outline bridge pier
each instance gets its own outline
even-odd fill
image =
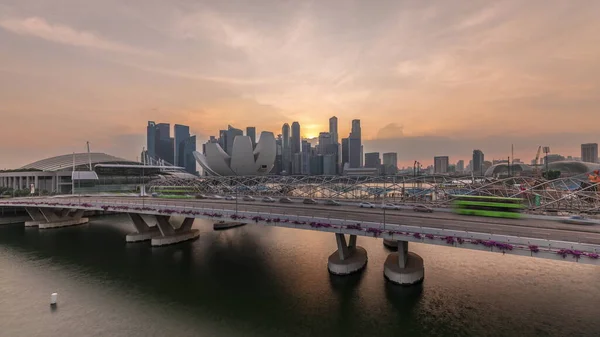
[[[151,238],[151,246],[160,246],[169,245],[193,239],[199,237],[199,230],[195,229],[191,229],[195,218],[184,217],[186,218],[158,215],[156,216],[157,224],[160,234]]]
[[[347,245],[345,235],[337,232],[335,235],[338,249],[328,257],[328,269],[330,273],[337,275],[348,275],[362,270],[366,265],[368,259],[366,249],[356,245],[357,235],[350,235],[348,244]]]
[[[132,221],[137,232],[131,233],[126,235],[126,242],[138,242],[143,241],[150,240],[154,237],[162,235],[158,226],[149,226],[144,218],[140,214],[134,213],[128,213],[128,215]]]
[[[47,229],[64,227],[78,225],[88,223],[88,218],[83,217],[84,210],[63,208],[65,209],[57,208],[37,208],[27,207],[26,210],[32,220],[25,222],[25,226],[28,227],[36,226],[42,229]]]
[[[398,251],[389,254],[384,264],[384,277],[391,282],[402,285],[411,285],[419,283],[424,279],[424,268],[423,259],[418,255],[408,251],[408,241],[397,241],[397,245]]]
[[[392,250],[397,250],[398,248],[398,241],[389,239],[383,239],[383,245],[389,249]]]

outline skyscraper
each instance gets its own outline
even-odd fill
[[[182,143],[182,149],[183,147],[181,162],[183,164],[178,166],[184,167],[187,172],[191,174],[196,174],[197,171],[196,166],[196,160],[194,156],[193,157],[193,152],[196,151],[196,136],[192,136],[185,139]]]
[[[311,153],[311,144],[306,140],[302,140],[301,145],[302,149],[301,154],[301,169],[300,174],[305,175],[309,175],[310,173],[310,169],[311,163],[310,165]]]
[[[456,171],[459,172],[464,172],[465,170],[464,160],[459,160],[456,165]]]
[[[333,144],[338,144],[338,120],[336,116],[334,116],[329,119],[329,132]]]
[[[342,168],[344,164],[349,163],[350,153],[349,138],[343,138],[341,142],[342,152],[342,158],[341,162],[342,166]]]
[[[370,153],[366,153],[365,156],[365,165],[363,165],[367,168],[376,168],[380,173],[381,167],[381,162],[380,153],[378,152],[374,152]]]
[[[324,155],[328,149],[328,145],[334,144],[330,133],[328,132],[322,132],[319,134],[318,141],[318,153]]]
[[[156,157],[157,157],[171,164],[175,164],[174,157],[174,139],[170,135],[170,124],[166,123],[160,123],[156,125],[155,147]]]
[[[275,174],[279,175],[284,171],[282,157],[283,152],[283,148],[282,135],[278,135],[276,139],[276,155],[275,164],[271,173],[271,174]]]
[[[246,135],[250,137],[253,147],[253,149],[256,145],[256,128],[254,127],[247,127],[246,130]]]
[[[301,141],[300,128],[300,124],[297,122],[293,122],[291,128],[291,153],[293,154],[302,152],[301,151]]]
[[[384,153],[383,156],[383,161],[384,171],[383,173],[387,175],[393,175],[397,174],[397,153],[391,152],[389,153]]]
[[[236,136],[243,136],[243,131],[235,128],[228,124],[228,128],[226,132],[225,142],[224,142],[226,147],[224,148],[226,152],[230,155],[232,154],[233,146],[234,141]]]
[[[349,155],[348,161],[350,168],[357,168],[361,167],[362,161],[362,154],[361,131],[360,120],[356,119],[352,121],[352,126],[350,134],[348,139]]]
[[[482,175],[485,173],[484,170],[484,153],[480,150],[477,149],[473,151],[472,168],[472,172],[476,175]]]
[[[292,173],[292,160],[290,138],[290,127],[286,122],[282,127],[282,170],[286,171],[287,175]]]
[[[447,173],[448,172],[449,162],[449,157],[447,156],[437,156],[435,157],[434,158],[434,173],[439,174]]]
[[[598,144],[596,143],[589,143],[585,144],[581,144],[581,160],[584,162],[594,163],[598,163]]]
[[[184,142],[190,137],[190,133],[189,126],[176,124],[174,126],[174,164],[181,167],[185,167],[184,150],[185,146]]]
[[[156,156],[156,135],[157,131],[156,124],[154,121],[148,121],[147,130],[147,143],[146,147],[147,155],[151,158],[155,158]]]

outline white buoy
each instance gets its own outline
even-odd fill
[[[50,304],[52,305],[56,305],[57,303],[57,295],[58,297],[57,293],[52,293],[51,295],[51,299]]]

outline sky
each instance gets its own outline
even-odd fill
[[[280,132],[282,124],[299,121],[304,137],[313,137],[328,129],[328,117],[338,116],[341,137],[347,136],[352,119],[361,119],[364,151],[398,152],[400,166],[409,165],[415,160],[431,164],[434,155],[449,155],[452,162],[470,157],[474,148],[484,150],[487,159],[508,157],[513,143],[516,157],[527,162],[533,158],[539,145],[549,145],[553,153],[579,156],[581,143],[600,142],[600,6],[600,0],[429,1],[425,0],[231,1],[153,0],[138,1],[26,0],[0,0],[0,168],[14,168],[42,158],[85,150],[85,141],[90,141],[92,150],[135,160],[145,145],[145,127],[148,120],[189,125],[201,143],[230,124],[238,128],[255,125],[258,131]]]

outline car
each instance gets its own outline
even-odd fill
[[[202,194],[199,194],[194,196],[196,197],[194,198],[199,199],[205,199],[209,198],[207,196]]]
[[[251,196],[244,196],[243,199],[243,201],[256,201],[254,200],[256,199]]]
[[[573,215],[568,217],[561,220],[561,222],[570,224],[583,225],[593,225],[600,224],[600,222],[588,219],[585,217],[581,215]]]
[[[337,202],[339,201],[333,200],[326,200],[324,204],[330,206],[341,206],[341,203]]]
[[[375,208],[375,205],[369,202],[361,202],[359,205],[360,208]]]
[[[234,200],[238,199],[234,196],[228,195],[230,196],[226,196],[225,199],[228,200]]]
[[[210,198],[216,200],[221,200],[225,198],[219,195],[214,195]]]
[[[286,197],[283,197],[279,199],[279,202],[282,203],[293,203],[293,202],[290,198]]]
[[[318,202],[317,201],[313,199],[308,198],[303,200],[303,204],[318,204]]]
[[[387,204],[383,204],[382,207],[383,209],[400,210],[401,210],[401,207],[398,205],[393,204],[389,203],[385,203]]]
[[[264,202],[272,203],[276,202],[276,200],[270,197],[265,197],[261,200]]]
[[[430,207],[423,205],[416,205],[413,209],[414,212],[432,213],[433,213],[433,209],[430,208]]]

